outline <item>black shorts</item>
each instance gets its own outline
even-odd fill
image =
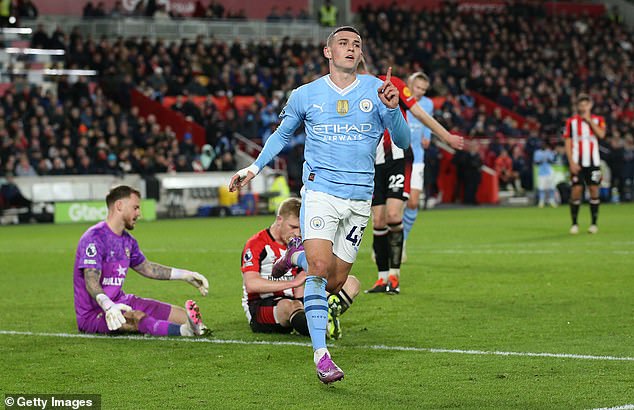
[[[287,297],[272,297],[264,299],[251,301],[248,302],[249,310],[251,315],[250,326],[253,332],[260,333],[289,333],[294,329],[291,327],[284,327],[277,323],[276,323],[273,311],[275,306],[283,299],[295,300],[295,298]]]
[[[405,188],[405,180],[406,162],[404,158],[395,160],[388,160],[383,164],[375,165],[374,190],[372,202],[372,206],[381,205],[386,204],[387,198],[394,198],[402,200],[408,199],[404,196]]]
[[[582,167],[578,174],[571,174],[571,183],[573,186],[578,185],[594,186],[599,185],[602,179],[600,168],[596,166],[590,167]]]

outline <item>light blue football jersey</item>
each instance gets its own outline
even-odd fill
[[[424,163],[424,150],[422,144],[423,139],[429,140],[431,137],[431,130],[427,127],[409,111],[407,113],[407,118],[411,133],[411,144],[413,155],[413,163]],[[417,102],[421,107],[421,108],[431,116],[433,115],[433,104],[432,100],[424,96]]]
[[[374,183],[374,161],[376,148],[385,128],[389,130],[398,146],[409,146],[410,131],[398,107],[390,110],[380,101],[377,90],[383,82],[371,75],[357,75],[356,81],[342,90],[331,81],[328,74],[293,91],[281,114],[282,122],[276,131],[269,139],[255,163],[260,169],[274,157],[288,141],[295,131],[303,122],[305,126],[306,138],[304,155],[303,182],[306,189],[323,192],[342,198],[367,200],[372,198]]]

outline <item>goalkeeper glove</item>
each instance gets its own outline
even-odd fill
[[[106,315],[106,320],[109,331],[114,331],[119,329],[126,323],[126,319],[122,312],[130,311],[133,309],[129,306],[121,303],[115,303],[105,294],[101,293],[96,296],[96,300],[100,306],[104,311]]]
[[[182,269],[172,268],[170,280],[182,280],[187,282],[198,289],[203,296],[206,296],[208,293],[209,284],[207,279],[202,274]]]

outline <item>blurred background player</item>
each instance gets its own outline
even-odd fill
[[[128,186],[122,185],[112,189],[106,197],[108,212],[106,220],[98,223],[88,229],[80,239],[76,253],[74,272],[74,298],[78,329],[86,333],[138,332],[158,336],[201,336],[207,328],[203,325],[199,309],[194,301],[188,300],[183,308],[158,301],[124,293],[122,287],[130,267],[145,277],[160,280],[183,280],[197,288],[204,297],[208,292],[208,281],[204,276],[196,272],[164,266],[147,260],[139,248],[137,241],[128,231],[133,230],[140,215],[140,192]]]
[[[403,206],[407,193],[405,192],[406,168],[405,150],[392,143],[390,133],[386,129],[382,138],[376,149],[374,184],[374,191],[372,199],[373,250],[379,278],[372,288],[365,293],[378,293],[382,292],[399,293],[399,285],[401,258],[403,242]],[[399,95],[406,89],[401,79],[393,77],[392,82],[399,90]],[[414,104],[415,100],[405,100],[400,96],[400,107],[404,115],[405,110],[409,107],[403,104]]]
[[[378,146],[375,161],[375,188],[372,201],[373,237],[373,257],[377,265],[378,277],[372,288],[368,289],[365,293],[389,293],[396,294],[400,293],[400,269],[404,239],[403,224],[404,202],[408,200],[410,193],[410,174],[413,167],[407,165],[409,155],[406,155],[404,150],[393,144],[389,131],[386,130]],[[450,133],[419,105],[407,84],[397,77],[392,77],[392,81],[399,91],[399,105],[404,118],[414,118],[429,128],[455,149],[462,149],[464,142],[462,137]],[[378,78],[384,79],[383,75]]]
[[[272,276],[280,276],[289,270],[292,264],[300,266],[307,271],[304,304],[314,352],[314,360],[319,381],[327,384],[343,379],[344,373],[332,360],[325,342],[328,314],[327,290],[338,295],[346,281],[357,255],[363,233],[367,225],[374,186],[374,160],[376,147],[385,129],[390,129],[396,145],[405,148],[409,146],[410,131],[398,108],[398,91],[391,82],[391,66],[383,83],[374,76],[356,75],[362,55],[362,41],[358,31],[349,25],[333,30],[327,39],[323,54],[329,63],[329,74],[319,78],[294,90],[281,114],[282,122],[266,143],[261,153],[253,164],[235,174],[230,181],[230,189],[234,190],[249,183],[282,149],[303,121],[306,133],[302,204],[300,221],[305,250],[300,248],[299,243],[290,242],[286,253],[273,268]]]
[[[424,169],[425,165],[424,160],[425,149],[429,146],[431,138],[431,130],[427,127],[415,116],[408,112],[407,115],[407,120],[410,127],[411,135],[412,162],[405,165],[411,169],[405,172],[410,175],[410,190],[403,217],[403,242],[402,263],[406,263],[406,242],[410,232],[417,218],[421,192],[423,191],[424,181]],[[430,116],[433,116],[434,105],[431,99],[425,96],[430,83],[427,75],[422,72],[417,72],[408,77],[408,86],[411,91],[413,96],[420,108]]]
[[[605,139],[606,131],[605,118],[591,113],[593,104],[589,95],[582,93],[577,96],[576,103],[577,114],[567,119],[564,133],[565,147],[570,169],[572,187],[570,205],[572,224],[569,232],[576,235],[579,231],[578,222],[578,214],[585,186],[588,187],[590,195],[591,224],[587,232],[594,234],[598,232],[597,222],[600,202],[599,193],[599,186],[601,179],[599,145],[598,139]]]
[[[290,198],[280,203],[275,221],[269,228],[259,231],[246,242],[242,255],[243,289],[242,305],[253,332],[274,333],[290,333],[293,329],[302,335],[308,336],[309,332],[303,302],[304,291],[303,287],[306,277],[305,272],[299,267],[293,267],[278,278],[273,278],[272,273],[273,265],[286,251],[289,241],[298,239],[300,232],[300,216],[301,200],[297,198]],[[342,335],[339,317],[348,308],[359,291],[360,283],[354,276],[349,276],[341,291],[337,294],[329,296],[329,320],[327,337],[338,340]]]
[[[542,208],[544,206],[547,196],[548,198],[548,203],[553,207],[557,207],[557,203],[555,196],[554,172],[552,166],[555,161],[555,153],[549,146],[545,140],[542,140],[540,148],[536,150],[534,154],[533,162],[538,168],[537,182],[538,196],[538,207]]]

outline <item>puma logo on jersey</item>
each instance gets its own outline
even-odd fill
[[[318,108],[322,113],[324,112],[323,107],[325,103],[323,103],[320,105],[314,104],[314,103],[312,104],[313,108]]]

